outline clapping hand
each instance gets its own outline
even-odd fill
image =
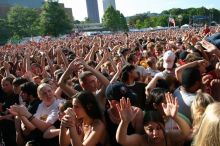
[[[62,118],[61,122],[61,126],[68,128],[73,127],[76,125],[76,117],[75,113],[72,108],[68,108],[65,112],[66,115]]]
[[[123,97],[124,98],[120,99],[120,105],[118,104],[116,105],[121,119],[121,121],[128,123],[130,123],[135,117],[137,113],[137,110],[134,110],[131,105],[130,100],[128,97],[126,102],[126,99]]]
[[[179,105],[178,104],[177,98],[174,98],[171,93],[166,93],[165,96],[166,100],[166,104],[164,103],[162,103],[162,107],[164,112],[167,117],[175,118],[177,114]]]

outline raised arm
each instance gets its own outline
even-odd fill
[[[139,146],[141,142],[141,135],[136,134],[128,135],[127,134],[127,129],[129,124],[135,117],[137,113],[132,109],[131,104],[129,99],[125,100],[125,98],[122,98],[120,101],[120,105],[117,105],[117,107],[121,120],[121,121],[117,129],[116,136],[116,138],[117,142],[124,146]]]
[[[171,131],[169,134],[173,137],[171,139],[177,142],[183,140],[184,140],[190,135],[191,131],[191,129],[188,123],[182,118],[178,115],[178,110],[179,106],[178,103],[177,98],[174,98],[171,93],[166,93],[165,96],[166,100],[166,104],[164,103],[162,103],[162,107],[164,112],[166,116],[172,118],[178,125],[180,129],[180,133],[179,137],[176,133],[174,134],[173,135]]]
[[[77,91],[66,84],[67,78],[68,80],[70,76],[73,72],[77,72],[77,71],[79,68],[79,64],[76,64],[78,59],[76,59],[72,61],[69,65],[66,70],[63,74],[59,80],[58,84],[61,89],[70,97],[76,94],[78,91]]]

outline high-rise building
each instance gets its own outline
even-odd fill
[[[103,0],[103,7],[104,13],[106,11],[109,6],[112,6],[115,10],[116,8],[115,0]]]
[[[98,3],[97,0],[86,0],[87,10],[88,18],[91,22],[98,23],[100,22],[99,17]]]

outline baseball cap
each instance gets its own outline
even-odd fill
[[[135,103],[137,98],[137,95],[124,84],[125,83],[119,82],[115,82],[117,83],[112,83],[108,85],[105,92],[105,97],[106,95],[107,100],[112,100],[121,101],[119,100],[123,97],[128,98],[130,98],[131,102],[131,103]]]
[[[176,56],[175,53],[170,50],[169,50],[165,52],[163,56],[163,66],[165,69],[169,68],[169,69],[173,68],[173,66],[175,59]]]
[[[215,33],[217,34],[214,34],[206,38],[206,40],[214,45],[219,49],[220,49],[220,33]]]

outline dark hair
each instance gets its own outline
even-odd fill
[[[198,68],[192,67],[190,68],[186,68],[188,69],[183,70],[182,77],[182,86],[187,89],[192,88],[190,87],[194,86],[197,81],[201,81],[202,77],[201,78],[201,74]]]
[[[165,93],[168,91],[166,89],[160,88],[154,88],[150,93],[150,102],[149,103],[153,104],[154,103],[158,105],[163,102],[163,101],[165,98]]]
[[[128,63],[131,63],[135,58],[135,54],[133,53],[129,55],[126,59]]]
[[[74,96],[71,98],[76,98],[80,103],[84,109],[86,113],[90,118],[95,119],[102,119],[102,115],[101,110],[95,96],[91,92],[87,91],[82,91],[78,93]]]
[[[28,94],[30,97],[30,95],[35,98],[39,97],[38,96],[37,93],[37,85],[32,82],[27,82],[23,84],[19,87],[21,87],[21,91]]]
[[[15,78],[14,77],[10,77],[9,75],[9,77],[5,77],[1,80],[4,81],[8,81],[11,85],[12,83]]]
[[[162,116],[158,111],[154,110],[149,110],[151,111],[145,111],[144,113],[144,117],[143,121],[144,125],[148,124],[149,122],[153,122],[160,123],[164,125],[165,125],[164,120]]]
[[[86,78],[93,75],[90,71],[86,71],[82,72],[79,76],[79,81],[84,82],[85,82]]]
[[[121,80],[122,82],[126,82],[128,79],[129,78],[128,73],[134,70],[135,70],[135,66],[130,64],[127,65],[122,68]]]
[[[19,86],[24,83],[28,82],[29,81],[25,78],[20,77],[16,78],[13,80],[13,85],[15,85]]]

